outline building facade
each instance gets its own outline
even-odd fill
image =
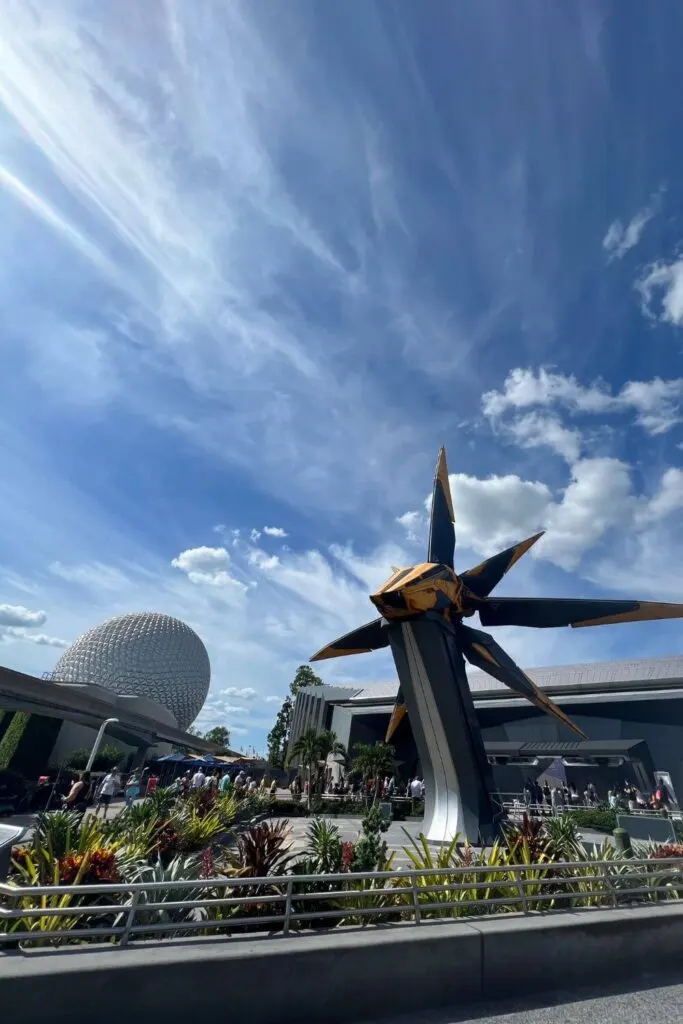
[[[499,792],[520,792],[526,776],[538,776],[556,759],[564,760],[567,778],[581,787],[590,779],[603,790],[627,779],[645,788],[653,769],[670,773],[676,797],[683,800],[683,655],[666,658],[594,663],[527,670],[528,675],[566,711],[589,738],[589,746],[582,745],[558,722],[519,698],[481,671],[468,674],[475,707]],[[301,689],[294,706],[290,743],[309,728],[333,730],[351,754],[355,744],[383,741],[399,683],[391,682],[355,687],[326,686]],[[405,777],[421,772],[409,722],[405,721],[393,738],[399,773]],[[633,750],[647,750],[644,775],[633,759]]]

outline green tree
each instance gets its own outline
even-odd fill
[[[332,755],[337,758],[342,759],[345,763],[347,756],[347,752],[345,746],[338,740],[335,732],[329,730],[321,732],[318,736],[318,740],[320,756],[320,760],[326,761],[328,756]]]
[[[125,753],[113,745],[109,744],[101,747],[94,760],[92,769],[97,772],[110,770],[121,765],[125,757]],[[90,749],[77,749],[72,752],[65,763],[65,767],[79,771],[85,768],[91,753]]]
[[[286,755],[292,716],[293,704],[291,698],[287,695],[279,711],[274,725],[267,737],[268,749],[268,761],[272,767],[284,770],[286,761]]]
[[[290,692],[292,697],[296,697],[299,691],[302,687],[315,686],[323,686],[323,680],[306,664],[298,666],[293,680],[290,686]]]
[[[290,695],[285,698],[276,718],[274,725],[267,737],[268,749],[268,759],[271,766],[284,770],[286,765],[294,702],[299,691],[303,687],[323,685],[323,681],[308,665],[304,664],[298,667],[290,686]]]
[[[227,727],[223,726],[216,726],[204,733],[203,738],[208,741],[214,743],[220,747],[225,749],[229,748],[230,740],[230,733]]]
[[[299,737],[293,745],[287,760],[290,765],[295,761],[306,770],[307,778],[307,803],[310,811],[314,770],[317,770],[321,752],[320,747],[319,736],[313,729],[309,729]]]
[[[395,767],[395,751],[394,746],[379,742],[375,744],[355,744],[354,749],[354,756],[351,767],[354,772],[360,774],[365,784],[365,789],[367,793],[367,784],[370,779],[374,780],[374,791],[373,802],[376,802],[379,792],[380,783],[383,776],[393,774]]]

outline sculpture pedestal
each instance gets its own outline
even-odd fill
[[[427,613],[418,619],[389,623],[387,629],[425,781],[425,807],[424,834],[429,842],[448,843],[457,835],[475,845],[493,842],[498,832],[499,812],[492,801],[493,781],[483,744],[466,675],[465,663],[457,643],[457,630],[439,616]]]

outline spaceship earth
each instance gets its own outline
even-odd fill
[[[52,673],[54,680],[94,684],[113,690],[118,694],[142,697],[155,701],[173,713],[180,728],[187,729],[200,712],[208,693],[210,682],[210,662],[205,646],[197,633],[179,619],[158,612],[142,612],[116,616],[82,634],[62,655]]]

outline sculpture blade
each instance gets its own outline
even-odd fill
[[[464,573],[460,574],[461,581],[467,588],[479,597],[487,597],[505,575],[514,565],[543,535],[544,530],[529,538],[497,554]]]
[[[472,664],[506,685],[540,709],[556,718],[583,739],[587,739],[586,735],[523,671],[505,652],[489,634],[464,626],[459,628],[458,635],[463,655]]]
[[[360,653],[366,653],[388,646],[389,642],[387,630],[382,627],[382,618],[380,617],[339,638],[319,651],[310,658],[311,662]]]
[[[395,704],[387,729],[385,739],[385,743],[389,743],[401,722],[407,713],[407,706],[405,703],[401,689],[399,689]]]
[[[454,514],[447,467],[445,449],[441,448],[438,458],[434,481],[431,512],[427,562],[446,565],[453,568],[453,557],[455,544],[454,519]]]
[[[674,618],[683,618],[683,604],[601,599],[508,598],[486,599],[478,608],[481,622],[484,626],[513,625],[540,628],[571,626],[575,628],[589,626]]]

